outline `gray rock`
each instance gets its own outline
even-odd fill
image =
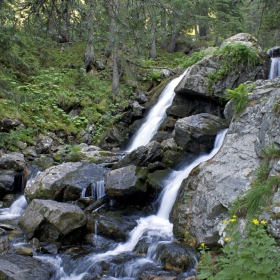
[[[105,67],[102,61],[97,60],[94,62],[94,66],[97,71],[101,71],[105,69]]]
[[[33,256],[33,254],[34,254],[32,249],[27,247],[19,246],[17,248],[17,252],[21,255],[29,256]]]
[[[147,102],[148,100],[147,96],[146,96],[145,92],[141,91],[142,92],[138,92],[134,94],[135,96],[135,100],[139,102],[139,104],[142,104]]]
[[[83,165],[81,162],[77,162],[73,163],[69,162],[70,163],[64,163],[60,165],[51,167],[40,173],[26,186],[25,190],[25,194],[27,201],[31,202],[30,201],[35,198],[59,200],[63,194],[64,189],[57,186],[56,188],[55,183],[66,176],[67,174],[72,172],[76,170]]]
[[[208,244],[217,244],[219,237],[219,225],[223,220],[227,218],[228,210],[237,197],[241,197],[249,189],[255,173],[261,161],[262,149],[272,144],[279,148],[280,142],[280,136],[279,115],[274,108],[275,101],[279,100],[280,92],[280,78],[273,81],[256,81],[257,86],[253,93],[249,95],[250,102],[244,112],[237,118],[232,121],[221,149],[210,161],[202,163],[191,172],[188,178],[184,180],[179,191],[178,196],[172,211],[171,220],[174,224],[174,231],[178,237],[186,233],[195,238],[198,243],[204,242]],[[275,167],[274,174],[280,174]]]
[[[148,168],[140,168],[133,165],[130,165],[125,167],[114,170],[107,173],[106,180],[106,194],[118,201],[123,202],[127,204],[143,204],[144,199],[148,197],[148,190],[145,181],[147,177],[148,173]]]
[[[214,140],[216,136],[217,132],[227,127],[227,121],[213,115],[205,113],[195,115],[178,120],[175,126],[175,133],[174,138],[177,144],[184,149],[189,152],[195,153],[206,152],[210,151],[212,149]]]
[[[177,143],[176,142],[173,138],[172,138],[165,140],[161,142],[161,146],[163,150],[164,151],[168,150],[177,151],[178,147]]]
[[[14,153],[0,154],[0,170],[2,169],[6,170],[23,171],[26,165],[24,158],[24,156],[22,153],[12,152]]]
[[[51,243],[60,242],[63,244],[69,244],[78,241],[81,237],[83,227],[86,223],[87,220],[85,215],[81,209],[76,205],[65,203],[60,203],[55,201],[34,199],[22,214],[19,220],[19,226],[26,234],[29,239],[36,237],[41,241],[45,241]]]
[[[1,256],[0,257],[0,274],[2,279],[17,280],[28,280],[32,279],[41,280],[47,280],[51,279],[52,273],[52,267],[48,264],[44,263],[41,261],[32,257],[12,254],[6,254]]]
[[[10,249],[10,245],[9,240],[7,236],[0,236],[0,255],[1,255],[9,253]]]
[[[141,146],[131,152],[121,159],[118,163],[113,166],[113,169],[115,169],[130,165],[143,166],[147,166],[149,162],[150,163],[154,162],[160,159],[161,157],[161,147],[159,143],[155,141],[151,141],[150,143],[145,146]]]
[[[132,108],[132,116],[135,117],[141,117],[143,114],[143,110],[146,108],[142,106],[136,101],[134,101],[131,106]]]
[[[249,34],[245,33],[239,33],[227,39],[221,44],[220,48],[221,48],[233,42],[237,43],[241,43],[246,45],[250,48],[256,50],[258,50],[260,53],[262,50],[260,46],[259,46],[256,38]]]
[[[280,46],[276,46],[272,48],[271,48],[266,52],[268,56],[272,57],[279,56],[280,54]]]
[[[247,66],[240,66],[237,72],[236,69],[231,70],[224,78],[216,83],[210,88],[208,86],[208,75],[213,72],[221,68],[221,63],[217,55],[210,55],[205,57],[200,61],[189,68],[189,70],[181,81],[175,89],[175,92],[178,93],[197,96],[208,97],[213,97],[217,102],[219,98],[224,97],[225,89],[232,89],[243,83],[247,81],[255,81],[258,77],[260,72],[264,70],[263,66],[256,66],[250,70]],[[261,51],[260,47],[256,44],[255,38],[248,34],[241,33],[226,40],[221,47],[231,42],[239,42],[255,49]]]
[[[40,135],[38,138],[36,146],[36,149],[37,153],[41,154],[42,153],[49,153],[51,151],[51,147],[53,142],[53,140],[52,138],[48,136]]]
[[[20,149],[22,150],[26,149],[27,145],[27,144],[21,141],[17,141],[15,145]]]
[[[5,116],[3,120],[2,120],[0,125],[1,125],[0,131],[1,130],[7,132],[11,131],[10,130],[15,128],[19,126],[22,123],[17,119],[11,119],[10,117],[6,116]]]
[[[36,157],[37,155],[36,148],[33,146],[28,146],[24,151],[23,149],[23,153],[25,156],[29,156]]]

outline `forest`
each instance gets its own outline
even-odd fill
[[[13,143],[19,135],[29,138],[41,132],[47,131],[64,130],[69,135],[76,134],[88,123],[95,124],[95,133],[93,140],[99,140],[103,132],[115,121],[132,96],[133,92],[141,90],[147,91],[164,78],[159,73],[161,69],[185,68],[203,56],[201,52],[208,47],[218,47],[224,39],[241,32],[252,34],[264,49],[277,45],[280,37],[279,28],[279,18],[280,2],[275,0],[249,0],[245,1],[235,0],[193,1],[119,0],[101,1],[87,0],[83,1],[75,0],[37,0],[31,1],[3,0],[0,4],[0,44],[1,48],[0,71],[0,117],[7,115],[18,118],[27,126],[16,136],[2,134],[0,146]],[[72,108],[81,107],[79,116],[72,121],[68,115]]]

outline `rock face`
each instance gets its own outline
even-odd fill
[[[183,181],[176,201],[171,214],[171,219],[174,224],[174,231],[176,235],[181,236],[186,233],[195,238],[198,243],[205,242],[208,244],[216,244],[219,238],[218,230],[218,226],[221,221],[227,217],[228,210],[237,197],[242,196],[250,187],[250,183],[254,177],[254,173],[259,166],[263,148],[273,144],[279,149],[280,145],[280,136],[279,114],[274,105],[280,97],[280,77],[272,81],[264,81],[260,80],[256,82],[257,86],[252,94],[249,95],[250,102],[242,114],[231,123],[222,147],[210,162],[204,162],[192,171],[189,177]],[[276,167],[274,169],[275,174],[280,174]],[[280,204],[280,199],[276,202]]]
[[[116,164],[112,168],[115,169],[130,165],[143,166],[145,166],[160,159],[161,155],[161,147],[159,143],[155,141],[151,142],[145,146],[141,146],[136,149],[130,153],[128,154]]]
[[[200,61],[191,67],[188,72],[175,89],[176,93],[206,97],[210,97],[211,96],[216,98],[223,97],[225,89],[232,89],[238,86],[238,85],[247,81],[255,81],[260,73],[260,72],[264,70],[262,66],[256,66],[252,69],[248,69],[247,65],[243,66],[238,69],[238,73],[234,69],[229,73],[220,81],[213,85],[211,89],[212,92],[209,91],[208,86],[207,76],[211,73],[219,69],[220,69],[221,65],[217,55],[211,55],[205,57]],[[261,52],[261,48],[257,44],[254,37],[250,36],[252,35],[242,33],[232,37],[226,40],[221,46],[228,44],[229,42],[233,42],[245,44]],[[263,74],[263,78],[267,78],[267,73]]]
[[[52,274],[52,270],[51,266],[40,261],[34,258],[19,255],[11,254],[4,255],[0,256],[0,275],[1,279],[6,280],[28,280],[32,279],[41,280],[47,280],[51,279]]]
[[[227,121],[213,115],[205,113],[195,115],[181,119],[176,122],[175,129],[175,134],[174,138],[177,144],[183,148],[187,151],[192,153],[207,152],[212,149],[214,140],[216,136],[217,132],[227,127]]]
[[[77,241],[81,238],[83,227],[86,223],[87,219],[83,211],[78,206],[66,203],[60,203],[55,201],[34,199],[26,209],[19,220],[19,225],[26,234],[29,239],[36,237],[41,241],[45,241],[51,243],[60,242],[63,244],[69,244]]]
[[[143,199],[148,197],[148,190],[145,181],[147,177],[148,172],[148,168],[140,168],[133,165],[129,165],[129,166],[121,168],[108,172],[106,178],[106,194],[117,201],[124,202],[127,204],[143,204]]]
[[[19,153],[12,153],[2,154],[0,150],[0,199],[2,199],[6,194],[11,193],[14,189],[14,183],[16,178],[21,175],[26,165],[23,154]]]

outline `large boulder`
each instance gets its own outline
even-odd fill
[[[127,204],[143,204],[148,196],[148,190],[147,186],[145,182],[148,174],[148,168],[143,168],[137,167],[133,165],[130,165],[125,167],[114,170],[107,173],[106,180],[106,194],[117,201],[124,202]]]
[[[0,199],[1,199],[7,194],[16,191],[15,188],[14,183],[16,179],[17,178],[22,175],[23,172],[26,166],[26,161],[25,163],[24,155],[20,153],[10,153],[4,154],[0,152]]]
[[[6,254],[1,256],[0,257],[0,279],[7,280],[28,280],[32,279],[41,280],[48,280],[52,278],[53,270],[51,265],[34,258],[28,256],[24,256],[12,254]]]
[[[113,169],[115,169],[130,165],[143,166],[147,166],[149,162],[150,163],[154,162],[160,159],[161,157],[161,148],[160,144],[156,141],[151,141],[150,143],[145,146],[141,146],[131,152],[121,159],[118,163],[113,166]]]
[[[249,94],[249,103],[247,107],[240,116],[232,121],[223,144],[219,152],[208,162],[202,163],[191,172],[188,178],[184,180],[181,186],[171,214],[171,220],[174,224],[174,233],[178,236],[184,236],[187,234],[191,237],[195,238],[198,243],[204,242],[208,244],[217,244],[219,237],[219,228],[223,220],[228,218],[228,211],[235,200],[246,193],[250,186],[256,171],[260,164],[263,148],[272,144],[279,148],[280,142],[280,137],[279,114],[275,108],[280,96],[280,78],[271,81],[258,80],[256,83],[257,87],[253,93]],[[274,175],[280,175],[280,169],[274,168]]]
[[[82,162],[67,162],[69,163],[64,163],[60,165],[51,167],[40,173],[26,186],[25,193],[26,198],[28,202],[29,202],[35,198],[45,199],[49,199],[61,201],[63,196],[64,188],[60,188],[60,186],[56,187],[55,183],[66,176],[67,174],[77,170],[78,168],[82,166]],[[80,192],[82,191],[80,188]]]
[[[82,210],[77,206],[72,204],[56,202],[57,201],[33,199],[19,219],[19,226],[25,233],[29,239],[36,237],[41,241],[45,241],[51,243],[60,242],[63,244],[71,244],[80,240],[83,232],[83,228],[87,221],[86,216]]]
[[[189,70],[181,81],[175,89],[175,92],[184,94],[191,95],[216,98],[217,102],[221,97],[224,98],[224,93],[226,89],[232,89],[243,83],[247,81],[255,81],[261,74],[262,78],[267,78],[267,73],[265,74],[263,73],[267,71],[261,66],[256,66],[248,68],[248,64],[240,65],[237,72],[235,68],[230,71],[221,80],[216,83],[209,90],[208,78],[209,74],[215,72],[221,68],[221,63],[218,56],[214,54],[205,57],[200,61],[189,68]],[[226,40],[222,45],[223,46],[229,43],[229,42],[234,43],[234,42],[243,44],[248,45],[258,51],[262,51],[255,41],[255,38],[248,34],[241,33]]]
[[[178,145],[187,151],[193,153],[207,152],[212,149],[214,140],[216,136],[217,132],[227,127],[227,121],[213,115],[206,113],[195,115],[181,119],[176,122],[174,139]]]
[[[45,199],[49,199],[58,201],[63,202],[70,201],[74,201],[80,198],[83,190],[90,192],[94,182],[104,180],[106,172],[108,172],[108,169],[99,166],[95,164],[84,164],[80,162],[73,163],[69,162],[57,166],[51,167],[39,174],[26,187],[25,192],[26,197],[29,202],[34,198]]]

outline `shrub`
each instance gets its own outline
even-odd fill
[[[198,265],[199,273],[197,279],[217,280],[236,279],[240,280],[247,279],[245,280],[279,279],[280,272],[280,268],[279,264],[280,260],[280,255],[277,249],[274,238],[267,234],[266,229],[266,221],[260,221],[256,219],[251,220],[247,226],[246,234],[246,238],[242,238],[241,234],[238,228],[236,217],[234,215],[230,221],[225,221],[227,227],[225,231],[226,235],[224,239],[226,244],[221,253],[215,260],[207,250],[208,249],[203,243],[201,246],[202,259]]]
[[[242,112],[246,106],[248,102],[248,92],[246,86],[242,84],[241,83],[238,87],[233,90],[229,89],[226,90],[226,93],[225,98],[228,100],[232,99],[234,103],[234,110],[236,114],[238,114]]]

